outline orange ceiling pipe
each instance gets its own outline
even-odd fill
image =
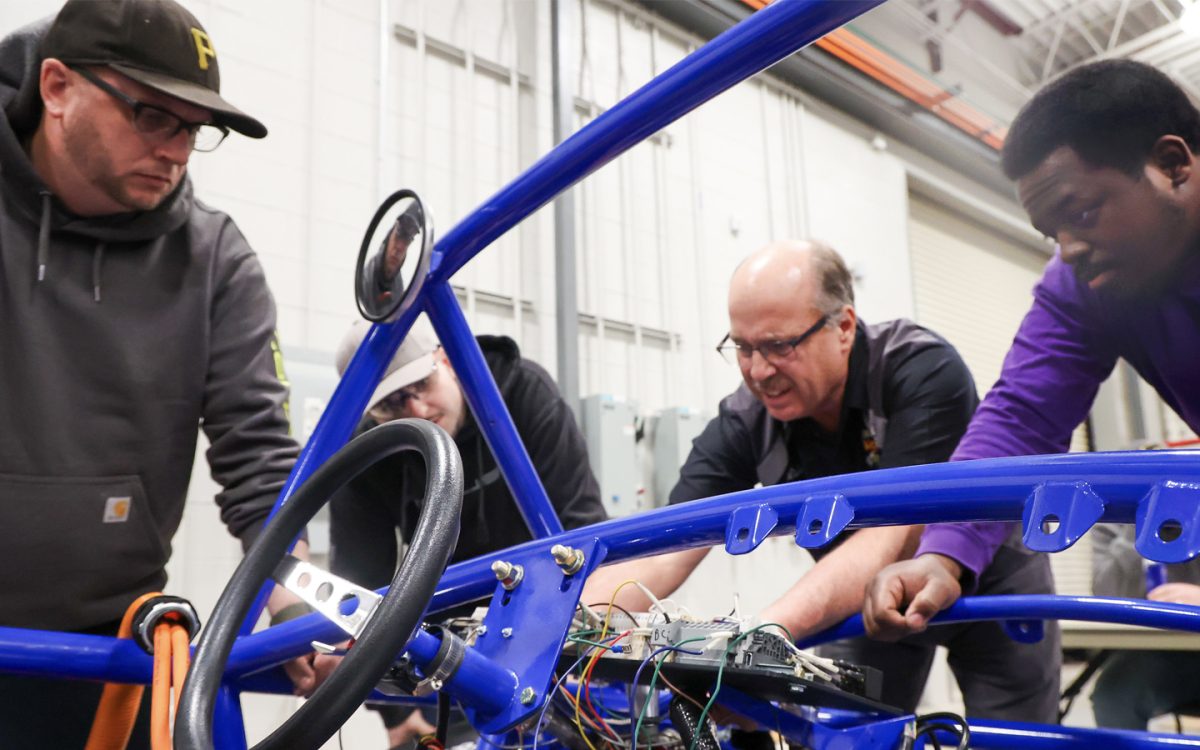
[[[1007,131],[1007,127],[958,98],[956,94],[922,75],[905,63],[883,51],[844,26],[815,41],[816,46],[931,112],[938,117],[998,151],[1002,148]],[[766,6],[770,0],[740,0],[746,5],[757,10]]]

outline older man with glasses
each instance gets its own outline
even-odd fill
[[[193,151],[211,151],[233,130],[254,139],[266,136],[266,127],[222,98],[216,48],[198,20],[173,0],[70,0],[55,17],[18,30],[0,42],[0,172],[5,196],[0,208],[0,352],[0,473],[1,625],[115,635],[124,611],[140,595],[164,587],[172,538],[181,521],[200,427],[212,443],[207,455],[214,479],[223,487],[216,499],[228,529],[247,546],[259,531],[298,454],[286,412],[287,393],[275,333],[276,311],[257,257],[228,215],[196,201],[186,169]],[[78,748],[86,741],[102,685],[0,675],[0,744],[5,748]],[[129,747],[149,747],[143,723]],[[271,611],[287,609],[276,595]]]
[[[495,459],[471,413],[453,367],[425,318],[420,316],[404,339],[371,397],[359,433],[396,418],[419,418],[434,422],[451,435],[462,457],[464,478],[462,524],[452,562],[465,560],[532,539]],[[476,338],[504,402],[550,500],[565,529],[577,528],[606,519],[596,478],[591,471],[585,442],[573,415],[548,373],[539,365],[523,357],[511,337],[482,335]],[[331,568],[335,573],[372,589],[390,584],[399,553],[397,530],[402,541],[412,539],[424,490],[424,465],[413,454],[400,454],[371,467],[335,495],[330,505],[332,551]],[[429,719],[403,706],[380,707],[391,747],[400,746],[419,735],[434,731]],[[346,334],[335,357],[339,373],[343,373],[371,326],[358,320]],[[317,657],[317,672],[322,675],[332,668],[336,657]],[[451,732],[451,743],[464,739]]]
[[[720,403],[719,413],[696,440],[669,499],[672,504],[791,481],[947,460],[964,432],[978,401],[973,379],[955,349],[942,338],[906,319],[867,325],[856,317],[851,275],[838,253],[816,242],[782,242],[769,245],[744,260],[733,273],[728,298],[729,332],[716,349],[741,372],[744,384]],[[938,643],[950,647],[950,663],[962,687],[969,715],[1001,719],[1054,720],[1057,697],[1057,639],[1048,636],[1040,645],[1017,645],[993,623],[934,630],[924,637],[887,645],[860,639],[824,649],[824,654],[883,670],[883,701],[910,712],[916,709]],[[819,562],[761,614],[761,620],[783,624],[797,638],[819,631],[859,611],[867,582],[885,565],[910,556],[917,547],[921,526],[861,529],[816,554]],[[624,581],[635,578],[661,598],[678,588],[709,551],[696,549],[601,568],[586,584],[589,601],[602,600]],[[1050,575],[1030,553],[1013,547],[997,558],[987,582],[987,592],[1050,592]],[[616,601],[628,609],[645,609],[650,602],[641,591],[625,586]]]

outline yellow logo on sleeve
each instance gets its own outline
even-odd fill
[[[201,70],[207,70],[209,66],[209,59],[215,59],[216,53],[209,37],[203,30],[196,28],[190,28],[192,34],[198,55],[198,65]]]

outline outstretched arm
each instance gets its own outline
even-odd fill
[[[1099,332],[1106,328],[1092,294],[1076,280],[1069,268],[1055,257],[1034,292],[1034,304],[1022,323],[1004,363],[1001,377],[984,400],[952,460],[1066,452],[1074,429],[1085,417],[1099,387],[1114,367],[1115,357],[1111,344]],[[875,637],[894,638],[923,629],[928,617],[955,601],[963,590],[970,592],[1013,527],[1003,523],[930,524],[923,533],[916,560],[885,568],[870,588],[867,605],[873,613],[867,628]]]
[[[858,612],[862,604],[867,585],[883,567],[894,561],[907,558],[916,548],[923,526],[866,528],[853,534],[840,546],[822,559],[793,585],[783,596],[763,610],[759,617],[765,622],[775,622],[785,626],[795,638],[821,631]]]
[[[612,602],[630,611],[646,611],[652,602],[641,589],[633,585],[621,586],[627,581],[637,581],[644,585],[660,599],[668,596],[678,589],[709,552],[709,548],[697,548],[628,561],[601,568],[590,576],[581,595],[581,602],[590,605]]]

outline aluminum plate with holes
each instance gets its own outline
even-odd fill
[[[361,587],[309,563],[289,555],[276,567],[273,577],[276,582],[294,594],[341,628],[353,638],[358,638],[382,598],[378,593]],[[343,613],[344,603],[355,600],[355,609],[348,613]]]

